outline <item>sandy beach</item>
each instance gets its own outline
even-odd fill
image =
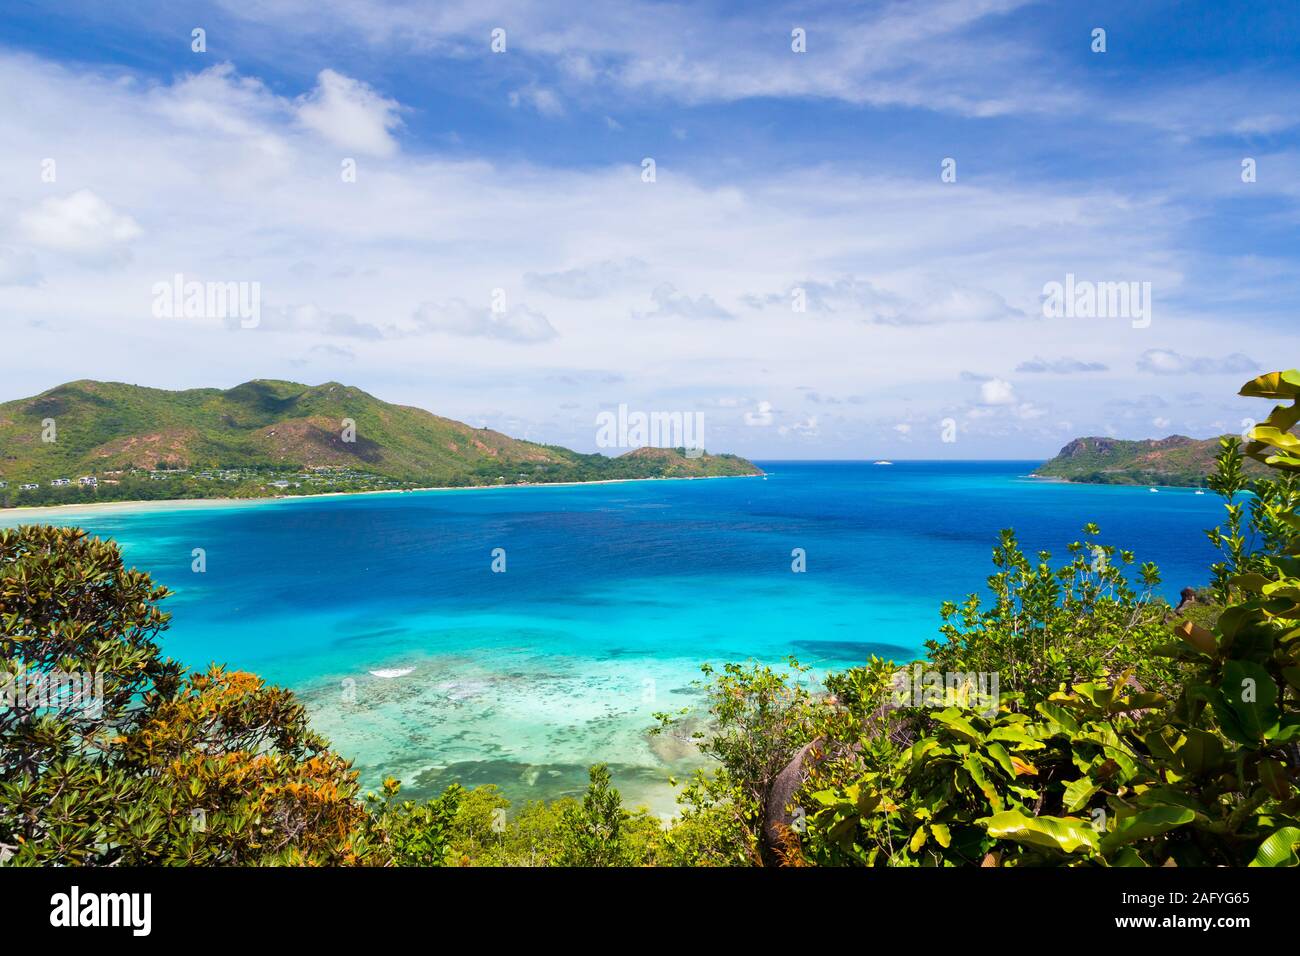
[[[495,485],[420,488],[353,492],[325,492],[296,495],[281,495],[245,498],[210,498],[113,501],[59,505],[23,506],[0,509],[0,527],[26,523],[31,519],[78,514],[187,510],[203,508],[233,508],[271,505],[295,500],[384,495],[396,496],[415,493],[435,493],[501,491],[525,488],[550,488],[618,484],[653,481],[685,481],[763,477],[759,475],[714,475],[613,479],[579,482],[542,482]]]

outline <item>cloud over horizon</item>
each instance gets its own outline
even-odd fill
[[[1163,38],[1144,39],[1187,77],[1186,94],[1119,51],[1106,62],[1061,52],[1076,29],[1023,2],[885,4],[806,15],[808,53],[791,52],[789,14],[767,9],[741,19],[711,5],[694,11],[624,0],[580,17],[523,3],[433,10],[420,2],[321,7],[288,0],[256,10],[228,5],[208,29],[214,55],[198,55],[162,36],[158,52],[126,62],[108,38],[76,58],[0,45],[0,87],[19,92],[0,105],[0,302],[16,363],[4,399],[37,392],[67,378],[99,377],[187,387],[263,377],[344,377],[381,396],[468,420],[521,421],[553,442],[590,448],[590,429],[561,405],[710,410],[710,435],[741,454],[883,457],[905,440],[910,453],[1006,457],[1060,447],[1062,421],[1084,432],[1114,425],[1134,436],[1168,414],[1119,415],[1109,403],[1178,376],[1210,377],[1183,427],[1208,433],[1233,417],[1235,388],[1292,343],[1300,164],[1294,111],[1277,92],[1294,74],[1266,63],[1232,76],[1202,69]],[[1044,318],[1041,290],[1071,273],[1101,281],[1150,281],[1156,309],[1149,329],[1121,320]],[[150,315],[150,288],[178,273],[209,283],[256,283],[263,308],[256,328],[219,314],[163,321]],[[1150,78],[1133,109],[1102,67],[1129,81]],[[1126,137],[1133,154],[1117,167],[1095,145]],[[277,56],[274,42],[298,25],[305,35],[294,56]],[[491,53],[488,31],[510,13],[507,52]],[[960,442],[942,447],[936,422],[961,419]],[[1241,181],[1244,155],[1259,159],[1257,182]],[[1111,33],[1137,43],[1118,7]],[[1163,170],[1158,182],[1131,176],[1133,165]],[[956,156],[957,180],[941,180],[941,160]]]

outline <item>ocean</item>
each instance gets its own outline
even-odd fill
[[[451,782],[498,785],[514,803],[581,791],[590,762],[607,761],[628,802],[671,813],[674,791],[667,779],[695,767],[698,759],[671,738],[649,736],[655,713],[700,704],[699,665],[731,661],[781,663],[792,655],[820,672],[862,662],[869,654],[910,661],[937,632],[940,604],[983,588],[999,529],[1014,526],[1028,554],[1044,548],[1061,557],[1087,521],[1101,525],[1101,538],[1160,565],[1165,596],[1204,582],[1215,552],[1201,531],[1220,521],[1220,501],[1191,490],[1075,485],[1026,478],[1037,462],[776,462],[761,462],[769,477],[421,492],[291,499],[214,507],[149,506],[60,513],[54,519],[121,542],[127,560],[176,592],[164,605],[174,616],[162,642],[166,653],[197,669],[215,660],[291,687],[307,702],[314,726],[354,763],[369,788],[396,776],[410,796],[432,795]],[[33,519],[0,512],[0,525]],[[195,549],[201,549],[206,570],[195,572]],[[791,571],[801,548],[806,571]]]

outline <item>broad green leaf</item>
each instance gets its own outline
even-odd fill
[[[1280,467],[1287,470],[1300,470],[1300,457],[1283,454],[1274,454],[1268,456],[1264,459],[1265,463],[1272,466]]]
[[[1259,425],[1252,430],[1251,435],[1252,440],[1263,442],[1288,452],[1300,450],[1300,438],[1274,427],[1266,425]]]
[[[1230,576],[1228,583],[1232,587],[1253,593],[1258,593],[1270,583],[1270,579],[1256,572]]]
[[[983,735],[965,718],[954,708],[949,708],[934,715],[934,718],[958,735],[969,741],[977,743],[983,741]]]
[[[1126,783],[1132,780],[1138,773],[1138,765],[1131,755],[1123,748],[1112,746],[1107,746],[1104,751],[1108,759],[1115,762],[1119,769],[1119,780]]]
[[[995,742],[986,744],[985,751],[1009,777],[1013,778],[1017,775],[1016,770],[1006,750],[998,743]]]
[[[1197,775],[1212,771],[1222,763],[1224,752],[1223,744],[1217,736],[1205,731],[1190,729],[1187,738],[1177,750],[1177,755],[1184,769],[1188,774]]]
[[[835,842],[843,842],[851,835],[858,822],[858,817],[850,815],[840,818],[831,826],[827,832],[828,839]]]
[[[1278,726],[1279,714],[1276,704],[1276,687],[1267,670],[1253,661],[1231,660],[1224,667],[1224,674],[1221,689],[1223,702],[1234,714],[1247,738],[1245,742],[1256,742],[1264,737],[1265,732]]]
[[[930,829],[937,843],[945,849],[949,847],[951,843],[951,834],[948,826],[944,824],[931,824]]]
[[[1278,430],[1284,433],[1290,432],[1300,421],[1300,403],[1294,403],[1290,405],[1279,405],[1275,406],[1265,421],[1261,423],[1261,426]],[[1254,436],[1258,439],[1256,432]]]
[[[1275,744],[1284,744],[1300,738],[1300,715],[1289,715],[1282,719],[1280,723],[1266,730],[1264,735],[1266,739]]]
[[[1162,806],[1139,811],[1135,814],[1117,819],[1113,828],[1101,838],[1101,848],[1104,853],[1109,853],[1125,845],[1166,832],[1193,821],[1196,815],[1192,810],[1180,807]]]
[[[1099,684],[1091,682],[1086,682],[1073,685],[1072,689],[1092,703],[1096,707],[1104,711],[1108,709],[1114,699],[1116,691],[1116,685]]]
[[[1111,713],[1121,713],[1136,710],[1144,710],[1162,706],[1166,701],[1164,696],[1156,692],[1141,692],[1119,698],[1113,703],[1109,709]]]
[[[917,741],[912,745],[910,755],[910,762],[919,764],[928,752],[940,746],[940,742],[936,739],[932,737],[926,737]]]
[[[1194,648],[1204,654],[1213,655],[1218,649],[1217,641],[1213,633],[1191,621],[1183,621],[1175,626],[1175,632]]]
[[[1000,725],[992,729],[987,736],[986,740],[1004,742],[1016,745],[1013,749],[1043,749],[1045,745],[1039,740],[1028,733],[1017,728]]]
[[[995,811],[1001,811],[1004,806],[1003,800],[995,787],[989,782],[977,757],[972,754],[966,754],[962,761],[962,765]]]
[[[1054,733],[1063,731],[1067,733],[1073,733],[1077,731],[1079,726],[1078,720],[1070,713],[1068,709],[1056,703],[1048,702],[1039,702],[1035,709],[1054,725],[1052,729]]]
[[[1110,863],[1111,867],[1133,868],[1148,867],[1149,865],[1132,846],[1124,846],[1111,858]]]
[[[1082,850],[1094,852],[1098,849],[1097,835],[1081,819],[1069,817],[1062,818],[1045,816],[1029,817],[1016,810],[1007,810],[980,821],[986,824],[989,835],[994,838],[1010,840],[1018,843],[1057,850],[1066,853],[1074,853]]]
[[[1038,771],[1037,767],[1015,755],[1011,755],[1011,760],[1017,776],[1023,775],[1028,776],[1038,776]]]
[[[1289,370],[1268,373],[1257,377],[1242,387],[1239,394],[1246,397],[1268,398],[1273,399],[1300,398],[1300,370]]]
[[[1282,827],[1262,842],[1249,866],[1254,867],[1275,867],[1300,865],[1300,859],[1297,855],[1297,847],[1300,843],[1300,827]]]
[[[1194,812],[1205,813],[1204,809],[1193,796],[1175,787],[1169,786],[1154,786],[1143,791],[1138,798],[1139,804],[1144,807],[1151,807],[1169,805],[1177,806]]]
[[[1077,779],[1066,785],[1064,792],[1064,804],[1067,811],[1074,812],[1086,805],[1093,795],[1100,787],[1099,783],[1086,776]]]
[[[1160,732],[1151,732],[1143,740],[1147,748],[1154,757],[1163,762],[1171,762],[1174,758],[1174,749]]]

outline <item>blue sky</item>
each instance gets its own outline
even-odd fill
[[[326,3],[277,0],[261,3],[7,3],[0,27],[0,315],[7,345],[2,400],[86,376],[168,387],[234,384],[253,377],[348,381],[381,396],[522,436],[593,450],[599,410],[701,411],[709,447],[760,457],[1031,457],[1050,454],[1079,433],[1139,437],[1236,431],[1258,408],[1232,396],[1256,372],[1295,364],[1300,160],[1300,7],[1287,3],[1048,4],[1001,0],[867,4]],[[256,283],[262,311],[255,328],[216,314],[160,319],[151,308],[155,286],[179,272],[192,281]],[[1044,316],[1043,288],[1068,276],[1099,283],[1150,283],[1151,318]],[[806,30],[807,53],[791,51],[791,29]],[[956,160],[956,182],[940,181],[943,159]],[[489,49],[493,29],[505,29],[506,52]],[[194,28],[206,30],[206,51],[190,49]],[[1094,28],[1105,29],[1106,52],[1092,51]],[[1255,161],[1256,181],[1242,182],[1244,159]]]

